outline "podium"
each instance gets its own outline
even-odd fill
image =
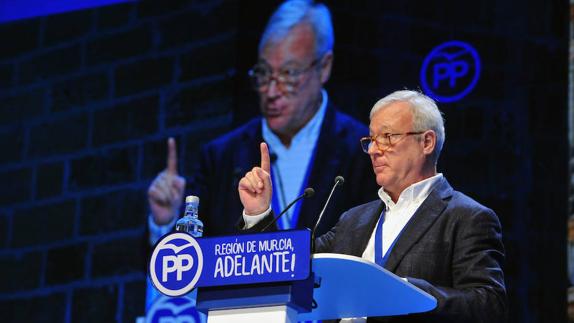
[[[304,281],[290,284],[271,284],[217,288],[199,288],[197,309],[208,313],[208,323],[229,322],[290,322],[347,318],[400,315],[429,311],[436,307],[437,302],[435,298],[385,269],[369,261],[354,256],[325,253],[312,255],[312,277]]]
[[[196,239],[186,233],[176,232],[162,237],[155,247],[150,260],[150,278],[156,288],[165,295],[175,297],[184,296],[197,289],[197,310],[208,314],[208,323],[233,322],[290,322],[358,317],[367,317],[400,315],[429,311],[436,307],[437,302],[435,298],[399,277],[376,264],[354,256],[327,253],[310,255],[310,230],[288,230],[282,231]]]
[[[435,308],[437,302],[435,298],[399,277],[378,265],[358,257],[346,255],[325,253],[313,255],[312,268],[315,276],[320,278],[320,286],[314,289],[313,294],[317,307],[308,313],[302,313],[298,314],[298,320],[322,320],[355,317],[365,317],[399,315],[429,311]]]

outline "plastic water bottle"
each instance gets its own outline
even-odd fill
[[[202,237],[203,231],[204,226],[202,222],[198,217],[199,197],[191,195],[186,197],[185,202],[185,213],[183,217],[176,222],[176,231],[186,232],[196,238]],[[187,322],[191,318],[193,322],[202,323],[206,323],[207,319],[205,315],[201,313],[196,311],[197,316],[198,314],[199,321],[194,320],[193,317],[188,318],[187,316],[180,317],[175,321]],[[197,288],[185,296],[192,298],[194,303],[195,303],[197,296]]]
[[[202,221],[198,217],[199,197],[191,195],[186,197],[185,202],[185,213],[183,217],[176,222],[176,231],[186,232],[196,238],[202,237],[203,233],[203,225]]]

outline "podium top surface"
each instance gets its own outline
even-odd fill
[[[321,320],[342,318],[383,316],[400,315],[430,311],[435,308],[437,303],[436,299],[432,296],[387,270],[376,264],[358,257],[338,254],[324,253],[313,255],[312,270],[321,280],[320,287],[314,289],[313,298],[318,306],[309,313],[302,313],[298,314],[298,320]]]

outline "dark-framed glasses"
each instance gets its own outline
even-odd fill
[[[388,149],[393,146],[402,138],[406,136],[423,134],[425,131],[420,131],[418,132],[394,133],[385,133],[367,137],[364,137],[360,139],[361,148],[365,153],[369,153],[369,148],[375,143],[378,149],[383,151]]]
[[[274,80],[279,90],[288,93],[295,92],[303,75],[312,69],[319,63],[320,59],[318,58],[311,62],[308,66],[303,68],[291,67],[290,66],[281,68],[276,72],[273,71],[269,65],[263,62],[259,62],[248,71],[248,74],[251,80],[253,88],[257,91],[263,92],[267,90],[270,83]]]

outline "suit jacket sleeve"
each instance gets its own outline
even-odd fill
[[[407,277],[408,281],[435,297],[438,301],[437,308],[429,314],[440,321],[457,322],[479,322],[489,323],[506,321],[506,298],[502,265],[504,254],[504,249],[501,238],[501,227],[497,217],[490,209],[482,209],[469,216],[462,213],[453,225],[455,242],[453,245],[451,271],[452,279],[452,286],[446,286],[435,284],[429,280],[415,277]]]

